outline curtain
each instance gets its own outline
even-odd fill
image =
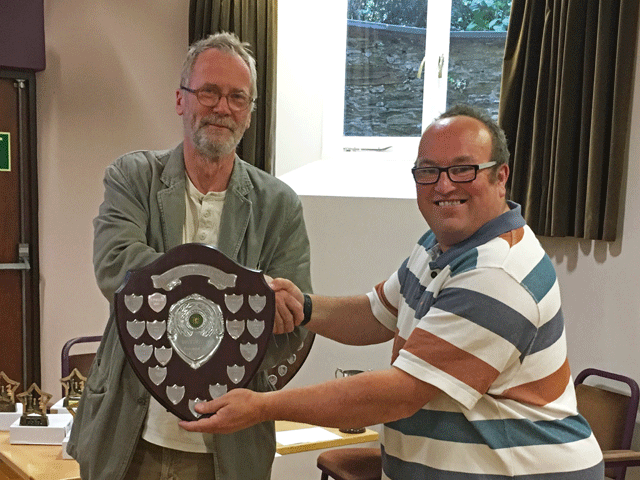
[[[510,198],[522,205],[524,217],[537,235],[613,241],[617,236],[621,185],[628,145],[638,21],[638,0],[513,0],[504,58],[500,98],[499,121],[507,136],[511,153]]]
[[[189,44],[212,33],[223,31],[233,32],[243,41],[249,43],[256,59],[258,96],[250,127],[246,131],[237,151],[242,159],[268,172],[273,174],[275,147],[276,79],[277,13],[277,0],[190,0],[189,23]]]

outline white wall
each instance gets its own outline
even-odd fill
[[[91,266],[92,220],[101,201],[103,169],[119,155],[134,149],[169,148],[181,139],[181,124],[174,110],[174,94],[187,41],[188,0],[65,0],[45,0],[46,70],[37,75],[41,253],[43,389],[59,396],[60,350],[69,337],[101,333],[107,318],[107,305],[95,285]],[[614,243],[542,239],[556,266],[563,296],[571,363],[574,374],[589,365],[626,373],[640,380],[640,301],[637,260],[640,243],[640,197],[636,187],[640,182],[640,88],[637,73],[627,177],[621,180],[621,189],[626,190],[623,214],[625,225],[620,239]],[[302,196],[312,244],[312,272],[316,292],[342,294],[363,292],[389,275],[424,228],[410,197],[391,199]],[[312,21],[297,22],[295,15],[284,19],[279,28],[281,36],[279,67],[282,75],[278,87],[286,103],[278,109],[277,174],[287,173],[307,161],[320,159],[322,112],[316,92],[322,87],[323,73],[317,66],[316,52],[306,52],[305,32],[318,38],[331,34],[321,30],[322,9]],[[352,349],[319,340],[295,383],[311,383],[331,378],[336,367],[381,368],[389,361],[387,346]],[[274,478],[300,479],[292,470],[274,468]],[[301,69],[306,74],[305,82],[286,80],[286,72]],[[317,478],[315,455],[298,457],[309,463],[310,478]],[[280,0],[280,13],[291,7],[306,3],[301,0]]]

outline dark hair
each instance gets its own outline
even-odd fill
[[[504,132],[494,119],[485,111],[479,108],[464,104],[459,104],[450,108],[439,116],[436,120],[459,116],[467,116],[475,119],[483,123],[490,133],[492,138],[492,147],[491,160],[496,162],[494,169],[503,164],[507,164],[509,160],[510,154],[508,149],[507,140]]]

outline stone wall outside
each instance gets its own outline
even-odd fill
[[[350,24],[348,28],[345,95],[345,114],[344,135],[349,136],[421,136],[423,79],[416,76],[425,51],[425,30],[416,28],[386,29],[377,24],[370,27]],[[468,103],[484,108],[496,118],[498,113],[499,93],[505,35],[488,35],[481,32],[452,32],[450,43],[447,107],[457,103]]]

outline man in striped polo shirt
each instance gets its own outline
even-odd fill
[[[290,281],[276,279],[272,284],[287,320],[342,343],[360,345],[379,343],[394,338],[391,368],[306,387],[263,394],[239,389],[198,407],[202,413],[217,413],[209,418],[181,425],[188,430],[228,432],[269,419],[282,419],[335,427],[356,427],[384,422],[382,479],[444,479],[599,480],[603,478],[602,454],[586,420],[578,414],[568,361],[559,288],[553,265],[520,213],[520,206],[505,199],[509,156],[504,133],[488,115],[468,106],[457,106],[443,114],[426,129],[421,140],[413,174],[416,182],[418,206],[430,228],[398,270],[367,295],[339,298],[303,295]]]

